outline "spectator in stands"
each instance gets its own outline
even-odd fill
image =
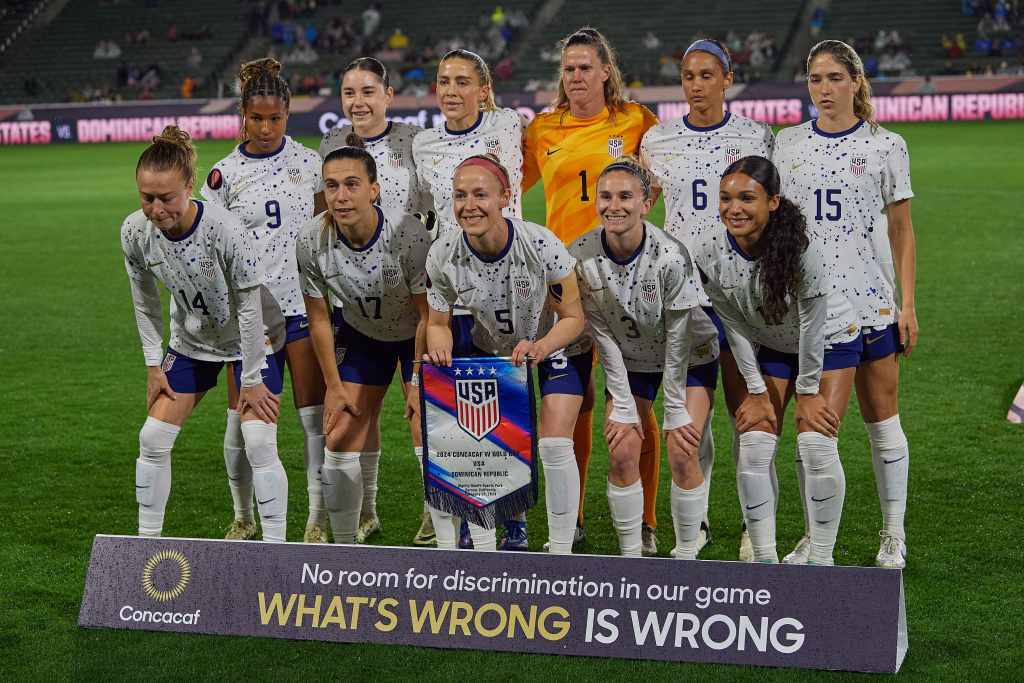
[[[983,40],[989,39],[994,33],[996,25],[991,13],[986,13],[980,20],[977,26],[977,33],[979,38]]]
[[[154,91],[159,88],[161,82],[162,70],[158,64],[154,63],[146,68],[141,77],[139,83],[144,90]]]
[[[505,21],[505,14],[502,6],[498,5],[492,12],[490,16],[490,22],[495,26],[500,26],[504,25]]]
[[[919,94],[926,95],[930,95],[936,93],[936,88],[932,80],[931,75],[926,75],[922,84],[918,92]]]
[[[167,29],[166,37],[169,42],[176,42],[179,38],[177,25],[173,23]]]
[[[652,51],[660,49],[661,41],[650,29],[642,38],[642,42],[645,49]]]
[[[190,49],[187,61],[188,66],[193,69],[197,69],[201,66],[203,59],[202,53],[198,47],[192,46]]]
[[[386,43],[388,48],[394,50],[405,50],[409,45],[409,37],[402,32],[401,28],[396,27],[393,32],[388,38]]]
[[[304,40],[298,43],[294,49],[283,56],[281,61],[287,64],[312,64],[319,60],[319,54],[313,49],[311,45]]]
[[[180,89],[180,94],[183,99],[192,99],[196,86],[196,82],[190,75],[186,75],[182,82]]]
[[[381,18],[380,6],[378,2],[374,2],[361,14],[363,37],[371,37],[376,31],[380,24]]]
[[[507,56],[498,61],[493,70],[493,74],[496,79],[500,81],[508,81],[513,75],[514,69],[513,60],[508,56]]]
[[[810,32],[813,37],[818,37],[824,25],[827,14],[825,7],[818,5],[813,12],[809,24]]]
[[[116,59],[120,57],[122,53],[121,49],[118,44],[111,40],[100,40],[96,46],[93,55],[94,59]]]

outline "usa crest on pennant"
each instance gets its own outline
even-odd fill
[[[460,427],[479,442],[497,427],[500,419],[500,408],[498,400],[498,384],[496,379],[457,379],[455,383],[456,392],[457,420]]]

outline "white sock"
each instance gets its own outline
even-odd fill
[[[472,523],[468,523],[470,534],[473,541],[474,550],[497,550],[496,529],[487,529]]]
[[[698,453],[699,460],[704,480],[709,490],[715,458],[715,448],[712,430],[712,420],[714,413],[713,407],[709,412],[708,417],[702,437]],[[705,496],[705,507],[703,513],[703,519],[707,520],[708,512],[709,497]]]
[[[225,466],[232,498],[235,520],[252,523],[253,519],[253,484],[252,469],[246,456],[241,427],[240,414],[236,410],[228,409],[223,445]]]
[[[775,513],[777,502],[771,479],[771,470],[778,439],[774,434],[760,431],[741,433],[739,440],[739,455],[737,469],[737,482],[741,504],[756,562],[778,562],[776,547]]]
[[[427,508],[431,516],[436,536],[436,548],[444,550],[455,550],[457,547],[457,533],[456,528],[453,522],[453,517],[450,513],[434,508],[428,504]]]
[[[308,499],[308,509],[307,526],[314,525],[323,527],[326,520],[326,508],[324,503],[321,485],[321,469],[324,460],[325,438],[323,432],[323,405],[318,405],[302,407],[298,409],[298,418],[304,434],[304,463],[306,475]]]
[[[330,518],[335,543],[355,543],[361,507],[362,489],[362,477],[359,452],[335,452],[325,449],[325,460],[321,473],[323,494]]]
[[[631,485],[621,487],[614,485],[611,481],[607,481],[607,495],[612,523],[618,536],[621,555],[629,557],[641,557],[642,536],[641,529],[643,514],[643,494],[642,483],[639,479]]]
[[[865,424],[870,440],[876,485],[883,516],[883,530],[900,539],[905,541],[904,521],[907,499],[909,464],[909,452],[908,445],[898,414],[877,423]]]
[[[804,462],[801,455],[799,437],[795,450],[795,461],[797,478],[804,521],[804,535],[809,537],[811,529],[809,511],[807,502],[806,485],[806,478]]]
[[[671,508],[676,540],[673,556],[678,559],[696,559],[698,551],[698,541],[702,516],[706,507],[709,489],[709,481],[705,479],[698,487],[689,490],[680,488],[673,480],[670,488]]]
[[[798,433],[798,442],[805,469],[807,496],[806,503],[810,518],[810,552],[808,560],[812,564],[833,565],[833,555],[845,497],[845,477],[838,451],[837,440],[815,432]]]
[[[277,425],[257,420],[243,421],[241,426],[247,454],[253,473],[253,483],[260,515],[264,541],[284,542],[286,533],[288,488],[287,476],[279,457],[277,446]]]
[[[139,456],[136,462],[136,477],[135,488],[138,507],[138,536],[158,537],[161,533],[171,484],[171,451],[181,427],[152,418],[148,416],[139,434]]]
[[[575,458],[572,439],[561,437],[548,437],[539,439],[538,448],[543,467],[545,479],[545,497],[549,534],[549,552],[553,554],[571,554],[579,505],[579,473]]]
[[[361,511],[361,518],[376,516],[376,501],[378,489],[378,476],[379,462],[381,453],[379,449],[375,451],[365,451],[360,453],[360,462],[362,477],[363,493]]]
[[[423,511],[429,511],[425,496],[423,463],[423,451],[422,447],[414,447],[413,451],[419,467],[421,475],[421,493],[424,497],[423,504]]]

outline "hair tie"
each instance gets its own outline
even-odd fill
[[[729,58],[725,51],[717,44],[707,39],[700,39],[692,43],[685,52],[683,58],[684,60],[692,51],[703,51],[711,54],[719,60],[726,74],[731,71],[731,63]]]
[[[470,166],[477,166],[488,171],[498,178],[503,190],[510,190],[510,182],[505,172],[500,165],[485,157],[475,156],[466,159],[459,164],[456,170]]]

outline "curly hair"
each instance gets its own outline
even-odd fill
[[[749,156],[740,159],[730,165],[723,174],[723,178],[732,174],[741,173],[753,179],[763,187],[769,197],[779,196],[779,207],[769,213],[769,218],[759,241],[761,252],[757,265],[757,275],[762,291],[761,314],[769,325],[781,323],[789,309],[788,296],[795,301],[803,281],[801,258],[809,245],[809,240],[806,221],[799,207],[790,200],[780,195],[781,180],[778,171],[772,162],[762,156]]]

